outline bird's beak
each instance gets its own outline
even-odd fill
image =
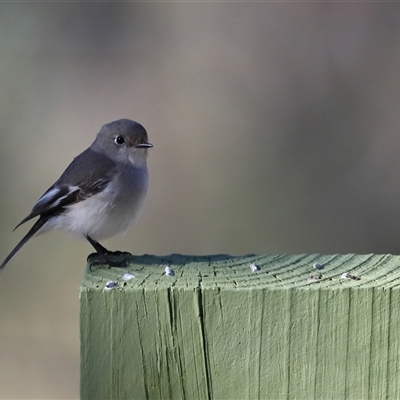
[[[145,142],[144,143],[140,143],[135,146],[138,148],[149,148],[153,147],[153,145],[149,143]]]

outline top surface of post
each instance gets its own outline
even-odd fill
[[[291,288],[306,289],[325,288],[323,289],[364,288],[376,287],[383,289],[400,287],[400,256],[367,254],[363,255],[350,254],[340,255],[303,254],[299,255],[280,254],[276,255],[250,255],[237,257],[228,255],[194,256],[174,254],[167,256],[155,256],[149,255],[133,256],[130,265],[125,268],[109,268],[103,266],[87,268],[81,287],[91,289],[113,289],[124,290],[161,288],[190,289],[256,289],[260,288],[283,289]]]

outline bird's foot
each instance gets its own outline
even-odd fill
[[[128,266],[131,260],[132,254],[128,252],[115,251],[115,252],[109,251],[105,253],[94,253],[90,254],[87,258],[87,262],[91,271],[93,267],[101,266],[99,265],[105,265],[109,268],[114,267],[118,267],[123,268]]]

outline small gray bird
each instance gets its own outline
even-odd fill
[[[100,245],[98,241],[126,231],[129,225],[136,220],[144,202],[148,186],[148,174],[146,162],[148,148],[153,147],[148,141],[147,133],[143,126],[129,119],[121,119],[103,125],[91,146],[75,158],[60,177],[43,195],[34,206],[30,214],[19,223],[15,229],[32,218],[40,216],[33,226],[6,258],[0,266],[0,273],[10,260],[31,237],[56,229],[62,229],[82,238],[86,238],[95,249],[97,253],[91,256],[93,263],[103,263],[111,266],[124,264],[124,260],[114,260],[113,255],[124,256],[130,253],[112,252]]]

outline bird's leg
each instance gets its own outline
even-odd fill
[[[99,243],[91,238],[92,237],[86,236],[87,239],[92,246],[93,246],[97,253],[102,254],[110,253],[108,250]]]
[[[99,243],[90,237],[86,236],[87,239],[97,252],[93,253],[88,256],[87,261],[91,267],[95,265],[107,265],[110,267],[126,267],[130,263],[131,253],[118,251],[113,252],[108,250]]]

